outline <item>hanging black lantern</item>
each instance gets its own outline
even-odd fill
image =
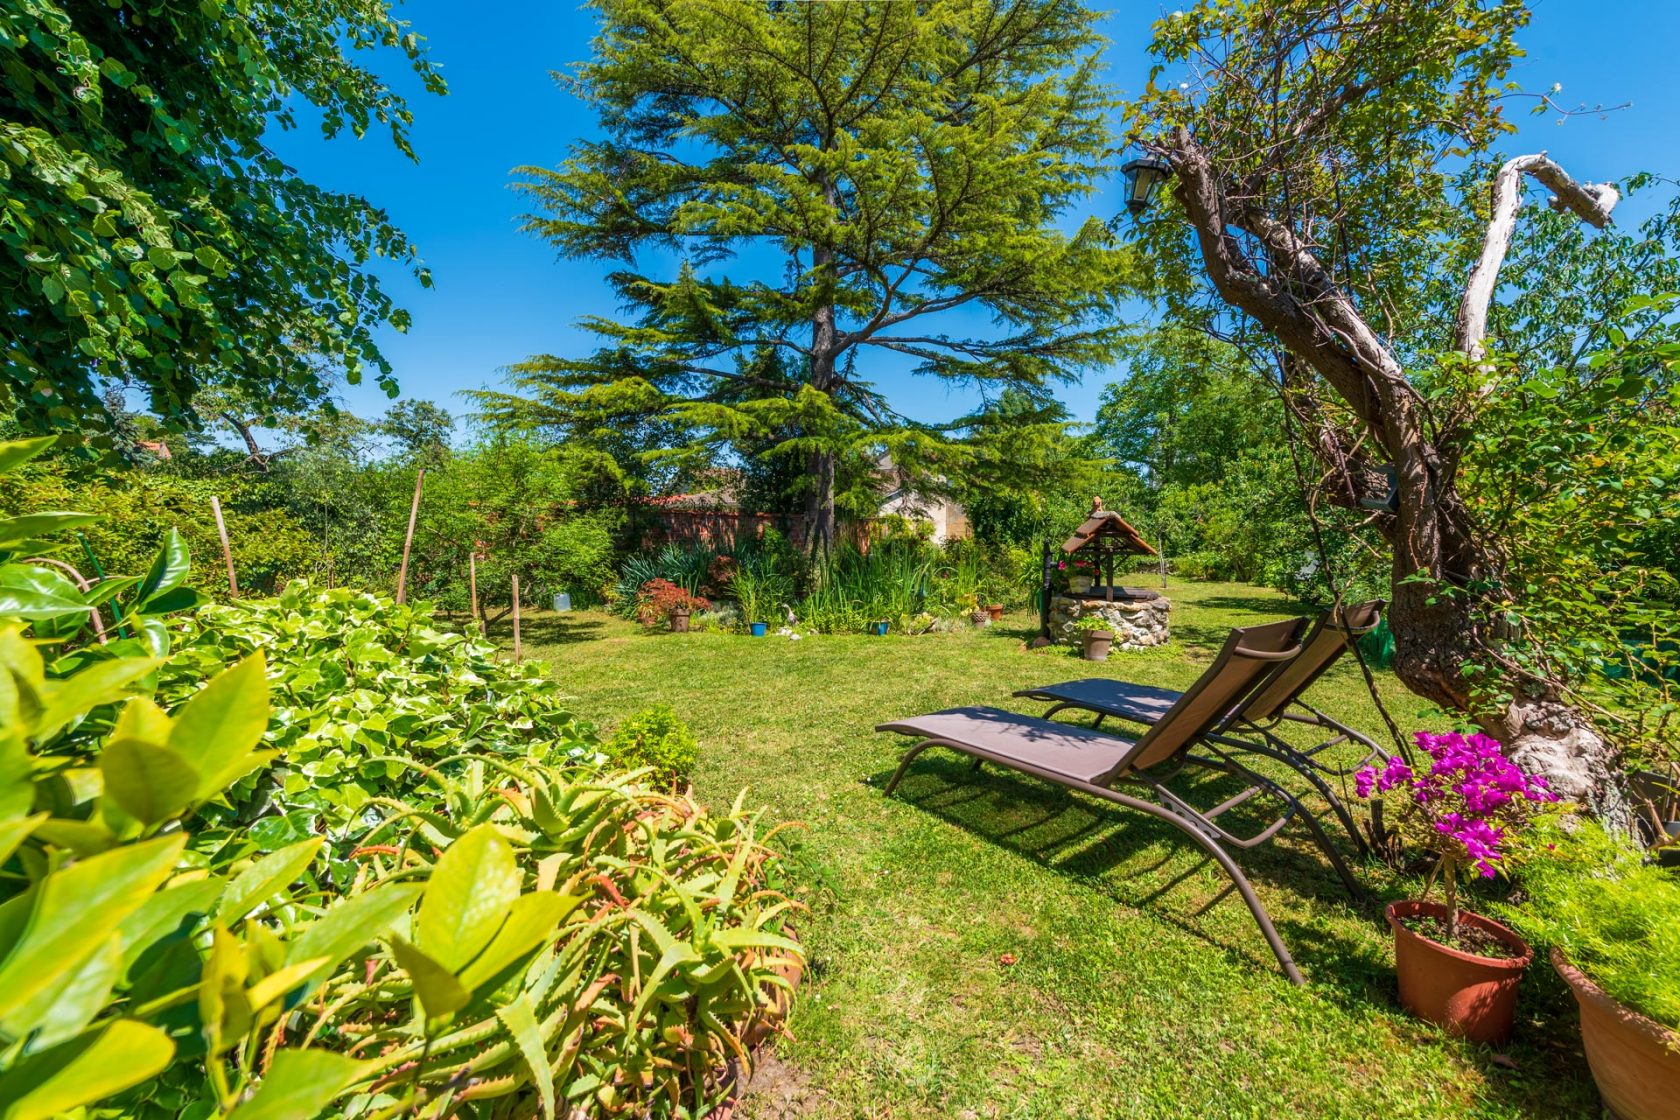
[[[1152,156],[1143,156],[1132,159],[1122,166],[1126,189],[1126,207],[1133,215],[1140,215],[1148,209],[1160,187],[1171,173],[1171,167],[1165,160]]]

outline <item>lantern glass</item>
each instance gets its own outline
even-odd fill
[[[1138,216],[1148,209],[1160,187],[1170,173],[1170,165],[1162,159],[1150,155],[1129,160],[1121,169],[1125,180],[1127,210]]]

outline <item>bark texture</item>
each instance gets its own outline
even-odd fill
[[[1296,231],[1238,185],[1223,183],[1207,152],[1181,127],[1160,148],[1176,172],[1174,192],[1192,223],[1207,273],[1221,298],[1257,321],[1285,349],[1284,377],[1292,409],[1325,472],[1331,499],[1352,506],[1386,497],[1387,478],[1364,448],[1373,442],[1394,470],[1397,509],[1377,516],[1376,525],[1393,548],[1392,594],[1388,618],[1396,640],[1396,673],[1412,691],[1450,710],[1465,712],[1503,742],[1514,761],[1546,776],[1557,792],[1610,819],[1626,814],[1611,748],[1582,713],[1541,682],[1528,682],[1516,700],[1501,710],[1478,709],[1462,667],[1496,647],[1495,636],[1485,632],[1468,586],[1495,571],[1469,511],[1456,490],[1456,449],[1430,440],[1424,405],[1398,359]],[[1520,177],[1529,173],[1553,188],[1562,204],[1599,226],[1608,221],[1614,191],[1575,183],[1544,155],[1513,159],[1500,171],[1493,224],[1461,305],[1459,342],[1467,352],[1480,348],[1490,301],[1520,201]],[[1317,407],[1309,374],[1317,374],[1365,428],[1365,437],[1354,442]]]

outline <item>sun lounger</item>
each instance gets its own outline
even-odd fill
[[[914,759],[929,747],[943,747],[967,755],[979,764],[992,763],[1156,817],[1184,834],[1221,867],[1243,899],[1289,980],[1301,984],[1302,977],[1254,890],[1229,852],[1247,850],[1273,839],[1290,820],[1299,817],[1351,893],[1358,893],[1354,879],[1317,822],[1287,790],[1245,767],[1207,735],[1241,697],[1253,689],[1272,666],[1289,662],[1300,653],[1305,619],[1233,630],[1211,667],[1135,741],[1090,728],[983,707],[963,707],[879,725],[876,730],[916,737],[885,789],[891,795]],[[1187,767],[1213,771],[1239,779],[1244,788],[1212,808],[1198,809],[1166,785]],[[1270,800],[1280,809],[1277,817],[1251,835],[1239,836],[1218,823],[1222,815],[1259,797]]]
[[[1387,759],[1387,753],[1368,737],[1306,704],[1302,696],[1348,649],[1351,643],[1376,627],[1385,603],[1376,600],[1320,614],[1296,658],[1279,662],[1209,730],[1209,736],[1228,747],[1274,758],[1301,774],[1323,796],[1361,854],[1366,841],[1327,778],[1346,778],[1362,766]],[[1067,709],[1095,712],[1098,727],[1106,716],[1150,726],[1164,717],[1184,694],[1172,690],[1103,678],[1087,678],[1014,692],[1014,696],[1051,703],[1045,718]],[[1295,747],[1276,732],[1284,721],[1323,728],[1330,736],[1309,747]],[[1332,750],[1348,742],[1359,748],[1356,758]]]

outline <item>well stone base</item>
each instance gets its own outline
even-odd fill
[[[1115,634],[1113,650],[1134,650],[1166,644],[1170,635],[1168,619],[1171,607],[1170,600],[1155,593],[1133,589],[1123,599],[1119,588],[1113,603],[1101,597],[1100,588],[1082,596],[1058,595],[1052,597],[1049,623],[1051,635],[1058,640],[1076,645],[1082,643],[1082,635],[1073,627],[1080,618],[1093,615],[1101,617]]]

